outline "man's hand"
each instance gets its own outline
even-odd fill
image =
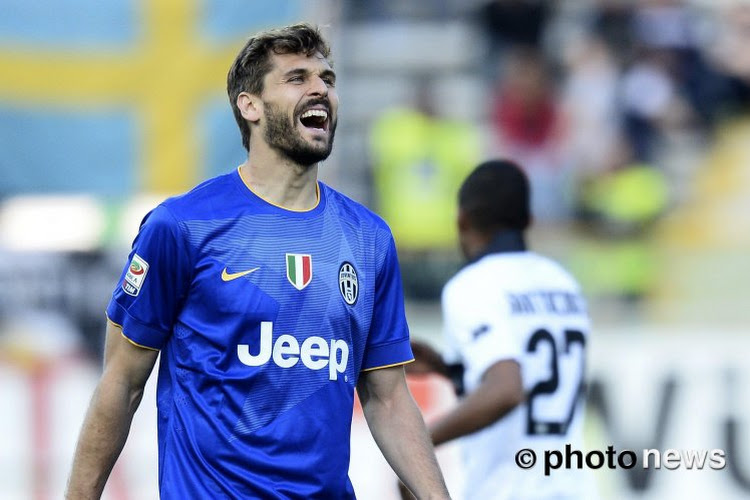
[[[427,375],[432,373],[436,373],[448,377],[448,368],[439,353],[428,344],[423,342],[412,340],[411,345],[412,351],[415,357],[415,361],[404,366],[408,375]]]

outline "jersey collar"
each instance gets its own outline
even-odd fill
[[[305,210],[290,209],[267,200],[256,193],[241,175],[238,167],[235,171],[234,177],[236,180],[238,188],[243,192],[243,195],[250,198],[256,206],[261,207],[266,211],[273,213],[283,214],[286,216],[306,218],[316,216],[322,212],[326,203],[326,192],[322,182],[316,181],[317,202],[315,206],[309,209]]]
[[[496,253],[517,252],[522,252],[527,250],[527,249],[522,231],[514,230],[503,230],[498,232],[492,240],[480,254],[468,263],[473,263],[488,255]]]

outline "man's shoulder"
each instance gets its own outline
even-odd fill
[[[529,252],[529,257],[533,262],[535,266],[539,269],[539,275],[544,279],[549,279],[552,283],[557,283],[562,287],[568,287],[578,291],[580,286],[577,280],[569,270],[562,264],[553,258],[533,252]]]
[[[230,192],[234,189],[232,176],[237,174],[234,172],[230,172],[205,180],[188,191],[168,198],[162,202],[161,206],[167,210],[178,220],[184,220],[196,218],[202,218],[215,211],[217,207],[225,203]]]
[[[332,209],[346,222],[349,222],[365,228],[380,229],[390,233],[390,228],[383,218],[361,203],[354,200],[346,195],[327,185],[320,181],[321,188],[325,190],[327,202]]]
[[[496,290],[500,289],[525,287],[534,288],[539,280],[566,287],[578,288],[578,283],[571,273],[559,263],[551,258],[531,251],[494,253],[466,265],[447,282],[444,288],[444,297],[456,296],[475,295],[488,288]]]
[[[488,255],[472,262],[468,263],[457,272],[447,283],[446,287],[460,290],[476,288],[477,284],[492,282],[496,286],[501,285],[502,283],[514,269],[507,257],[512,254],[502,253]],[[525,252],[518,255],[527,254]]]
[[[476,283],[483,281],[481,267],[477,266],[478,262],[474,262],[466,265],[462,268],[446,282],[443,288],[442,295],[442,299],[443,303],[450,303],[457,300],[462,301],[462,297],[467,297],[467,292],[471,297],[480,291],[476,289]]]

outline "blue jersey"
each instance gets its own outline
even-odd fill
[[[389,228],[377,215],[319,182],[319,204],[311,211],[297,212],[274,206],[252,193],[236,171],[209,180],[183,195],[167,200],[147,215],[134,242],[130,258],[107,310],[109,320],[122,327],[123,335],[136,345],[161,351],[157,394],[160,498],[354,498],[348,473],[354,389],[360,372],[412,361],[395,247]]]

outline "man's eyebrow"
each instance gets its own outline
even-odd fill
[[[307,74],[309,70],[302,68],[295,68],[288,71],[283,74],[284,77],[294,76]]]
[[[286,78],[294,76],[305,75],[309,74],[311,72],[307,69],[303,68],[295,68],[290,70],[289,70],[283,74],[283,77]],[[336,74],[333,70],[329,69],[324,70],[320,72],[320,77],[327,77],[331,78],[336,79]]]
[[[327,77],[331,78],[335,80],[336,78],[336,74],[333,70],[329,69],[325,69],[327,70],[322,71],[320,76],[323,77]]]

